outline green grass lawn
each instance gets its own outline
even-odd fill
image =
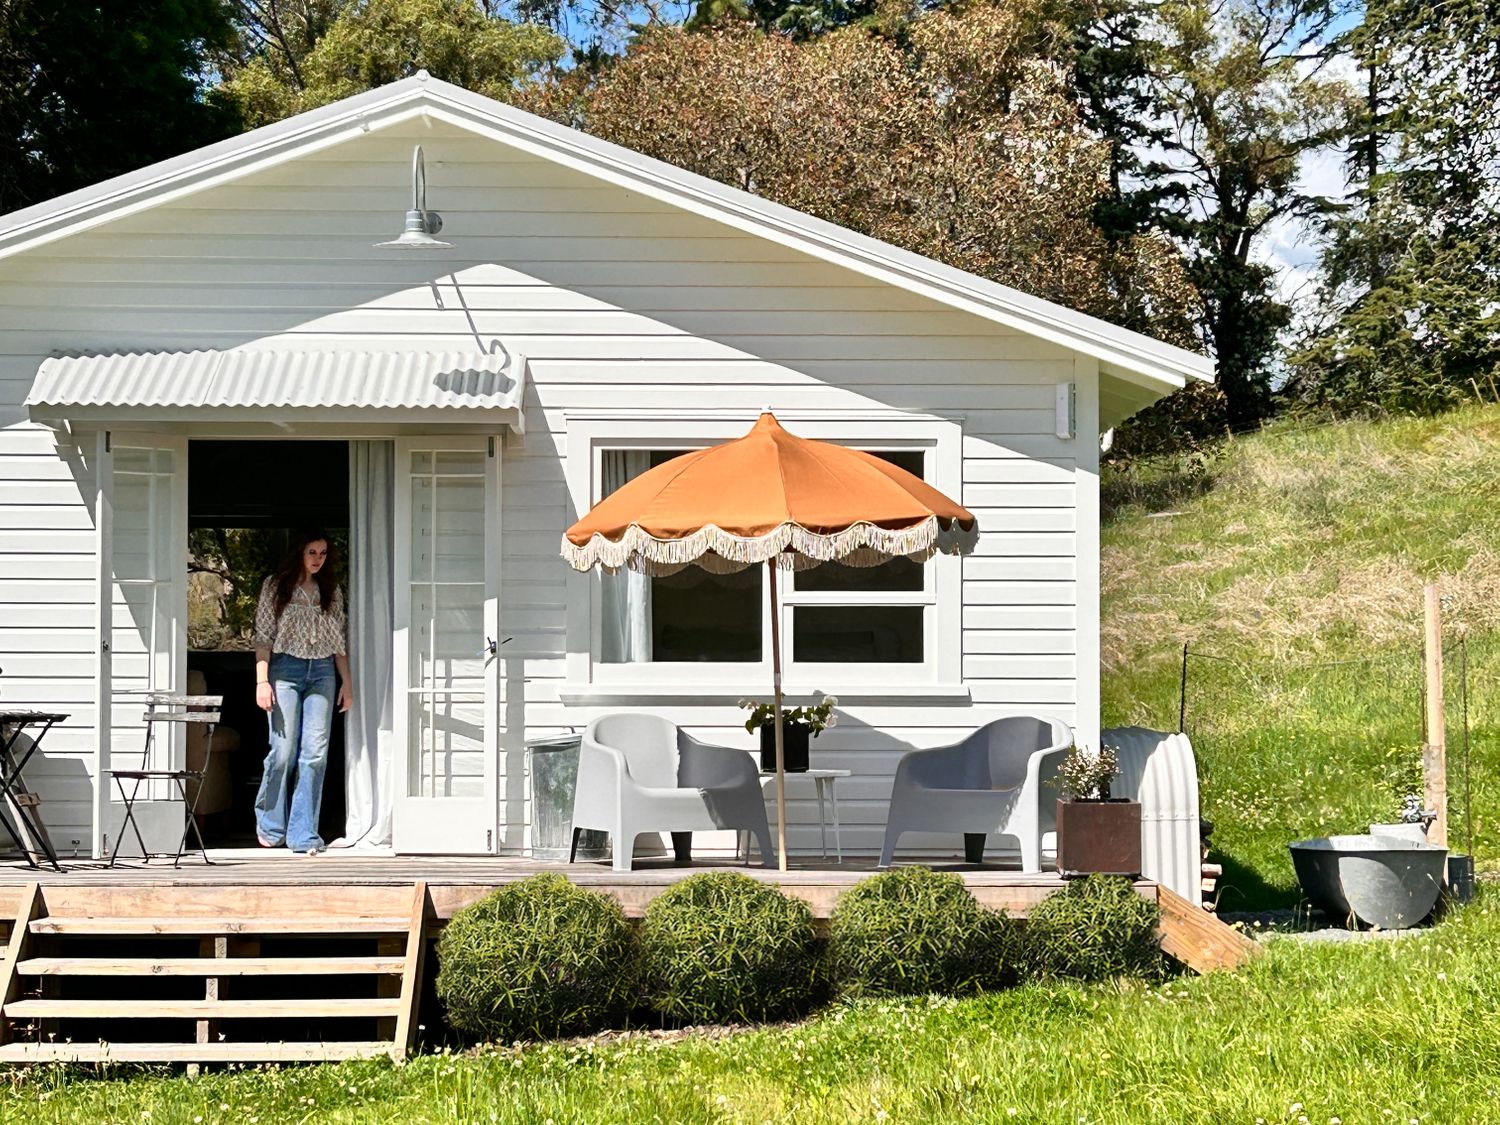
[[[87,1082],[66,1071],[13,1072],[0,1097],[0,1122],[149,1122],[155,1125],[480,1121],[535,1125],[754,1122],[836,1125],[857,1122],[1255,1123],[1492,1122],[1500,1085],[1500,894],[1490,893],[1429,933],[1337,947],[1275,940],[1262,960],[1239,973],[1177,979],[1160,986],[1032,986],[976,999],[860,1003],[795,1026],[667,1042],[639,1036],[601,1044],[549,1044],[460,1056],[427,1056],[398,1069],[382,1062],[232,1072],[195,1078],[142,1075]]]
[[[1105,721],[1176,729],[1181,646],[1228,659],[1191,662],[1188,728],[1199,756],[1203,813],[1215,823],[1214,846],[1227,867],[1221,906],[1226,910],[1288,904],[1299,897],[1285,845],[1295,838],[1363,830],[1370,821],[1392,819],[1398,803],[1388,778],[1401,757],[1414,762],[1421,742],[1421,589],[1429,579],[1442,585],[1448,639],[1468,635],[1470,662],[1474,850],[1482,869],[1494,867],[1500,835],[1500,710],[1490,689],[1500,670],[1500,407],[1472,407],[1435,418],[1303,427],[1286,425],[1230,442],[1213,453],[1106,471],[1102,571]],[[1457,851],[1465,847],[1458,762],[1461,737],[1456,652],[1448,667],[1451,838]]]

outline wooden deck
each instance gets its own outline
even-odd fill
[[[112,869],[94,861],[64,861],[64,871],[34,870],[21,863],[0,864],[0,918],[11,918],[23,887],[35,881],[53,902],[66,902],[78,894],[120,901],[130,898],[150,902],[141,890],[237,888],[247,908],[253,901],[279,897],[284,902],[300,901],[302,895],[266,894],[271,889],[311,889],[310,899],[323,908],[332,905],[324,888],[339,886],[338,900],[349,903],[381,901],[380,887],[410,888],[417,880],[427,883],[435,920],[444,922],[454,911],[501,886],[541,872],[559,872],[576,883],[614,895],[630,916],[637,916],[652,898],[688,875],[708,871],[734,871],[777,884],[808,902],[817,918],[825,919],[840,893],[876,872],[874,859],[850,859],[842,863],[799,861],[786,873],[731,861],[706,859],[681,866],[669,858],[637,860],[634,871],[616,874],[607,863],[562,863],[515,857],[411,857],[326,854],[314,857],[244,852],[216,858],[211,867],[187,858],[177,870],[167,863],[122,862]],[[930,867],[957,872],[981,903],[1020,915],[1064,885],[1056,873],[1027,874],[990,865],[974,866],[955,858],[923,861]],[[214,902],[233,901],[211,893]],[[107,894],[130,889],[133,895]],[[1142,881],[1143,891],[1155,885]]]
[[[799,859],[787,873],[727,860],[703,859],[681,866],[670,858],[638,859],[632,872],[615,873],[606,862],[569,864],[521,857],[414,857],[327,853],[313,858],[250,850],[216,855],[211,867],[187,859],[177,870],[164,863],[122,862],[112,869],[94,861],[65,861],[63,872],[33,870],[21,863],[0,864],[0,927],[15,916],[27,884],[39,885],[53,915],[151,918],[153,911],[237,920],[248,933],[256,919],[381,918],[406,914],[412,887],[420,881],[427,887],[430,925],[441,926],[454,912],[503,885],[546,871],[562,873],[575,883],[615,896],[629,917],[639,917],[651,900],[687,875],[707,871],[735,871],[775,884],[808,903],[819,923],[827,920],[840,894],[876,871],[873,857],[851,858],[842,863]],[[1141,880],[1136,888],[1163,908],[1163,949],[1199,972],[1243,964],[1259,947],[1208,913],[1151,881]],[[979,903],[1021,917],[1065,884],[1054,871],[1030,874],[993,865],[973,865],[954,857],[923,859],[926,866],[959,874]]]
[[[639,861],[632,872],[616,873],[607,864],[546,862],[520,858],[327,855],[311,858],[249,852],[174,868],[167,864],[68,862],[60,872],[11,863],[0,868],[0,1062],[143,1060],[190,1062],[312,1060],[384,1053],[401,1058],[415,1045],[417,1013],[435,933],[456,910],[511,882],[548,870],[616,898],[630,917],[639,917],[652,899],[691,873],[735,870],[777,885],[808,903],[816,919],[826,921],[841,894],[874,872],[873,860],[798,865],[786,872],[709,859],[681,866],[669,859]],[[1137,892],[1161,905],[1163,949],[1195,971],[1233,967],[1253,956],[1255,945],[1211,915],[1150,881],[1138,881]],[[926,866],[958,873],[979,903],[1022,917],[1065,884],[1055,873],[1030,874],[955,860],[926,860]]]

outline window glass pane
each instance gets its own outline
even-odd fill
[[[921,663],[923,659],[923,606],[798,606],[793,611],[792,636],[793,660],[800,663]]]
[[[796,591],[857,594],[867,592],[921,592],[924,588],[923,565],[906,559],[897,559],[876,567],[850,567],[837,563],[826,563],[810,570],[797,572],[793,578]],[[925,456],[922,450],[870,450],[872,454],[890,462],[920,477],[924,476]]]
[[[750,567],[731,575],[715,575],[692,565],[672,576],[651,579],[651,611],[652,661],[717,662],[733,661],[758,662],[762,657],[762,568]]]
[[[797,572],[795,576],[795,589],[801,592],[835,592],[856,594],[865,592],[920,591],[924,589],[924,565],[901,557],[873,567],[853,567],[835,562],[826,563],[809,570]]]
[[[925,456],[924,451],[917,449],[907,450],[868,450],[871,454],[889,462],[911,473],[921,479],[925,479]]]
[[[762,581],[759,568],[752,567],[733,575],[714,575],[692,565],[670,577],[654,578],[628,571],[603,576],[599,606],[601,617],[599,662],[605,664],[660,662],[759,662],[762,658]],[[605,449],[601,459],[601,491],[604,496],[647,470],[690,451],[685,450]]]

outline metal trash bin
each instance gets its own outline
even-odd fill
[[[565,861],[569,858],[572,830],[571,822],[578,767],[581,736],[578,732],[528,739],[526,745],[529,752],[532,795],[532,820],[531,851],[534,858]],[[590,829],[581,834],[576,859],[596,861],[610,858],[609,833]]]

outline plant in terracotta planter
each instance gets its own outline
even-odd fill
[[[1097,754],[1077,745],[1071,747],[1058,769],[1056,783],[1063,792],[1056,805],[1057,847],[1057,870],[1067,878],[1097,873],[1137,877],[1141,869],[1141,805],[1136,801],[1111,797],[1111,786],[1119,771],[1117,750],[1105,744]]]
[[[837,725],[835,710],[838,700],[834,696],[824,695],[820,703],[783,709],[783,745],[784,767],[787,772],[802,772],[808,770],[810,739]],[[765,772],[775,771],[774,703],[742,699],[738,704],[751,712],[744,725],[749,733],[760,732],[761,769]]]

